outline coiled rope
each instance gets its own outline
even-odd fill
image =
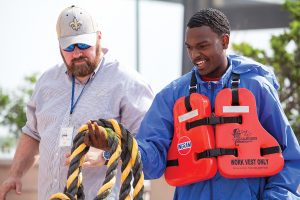
[[[133,200],[143,200],[144,180],[144,175],[143,175],[141,158],[136,140],[132,136],[130,132],[124,128],[124,126],[113,119],[108,120],[100,119],[95,121],[100,129],[105,133],[105,137],[108,143],[109,149],[111,156],[107,164],[108,169],[107,170],[105,179],[94,200],[101,200],[106,199],[111,192],[116,180],[117,167],[120,159],[122,160],[121,173],[122,171],[121,182],[121,187],[119,195],[120,200],[131,200],[130,191],[133,186]],[[73,141],[73,145],[71,150],[70,163],[68,171],[67,182],[63,193],[59,193],[53,194],[50,198],[50,200],[84,200],[84,195],[82,181],[82,165],[84,161],[85,155],[88,152],[89,148],[84,142],[84,137],[88,130],[87,124],[84,124],[79,130]],[[92,122],[93,129],[95,128]]]

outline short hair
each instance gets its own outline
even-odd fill
[[[192,28],[204,26],[209,26],[212,30],[214,32],[218,34],[219,35],[226,34],[230,34],[230,25],[228,20],[224,13],[223,13],[219,10],[211,8],[206,8],[208,9],[202,9],[193,15],[190,19],[187,25],[188,28]]]

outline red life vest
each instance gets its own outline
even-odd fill
[[[278,173],[283,168],[284,162],[280,149],[280,147],[276,139],[263,128],[258,119],[256,109],[256,104],[254,95],[248,90],[244,88],[238,88],[239,100],[239,106],[231,106],[231,89],[227,88],[220,91],[216,97],[215,106],[215,115],[224,117],[231,116],[236,116],[238,115],[242,117],[242,124],[235,123],[221,124],[216,124],[216,148],[237,148],[237,156],[229,155],[218,156],[218,168],[221,175],[228,178],[262,177],[270,176]]]
[[[174,119],[174,135],[168,154],[168,166],[165,172],[165,178],[170,185],[183,185],[202,180],[208,179],[213,177],[217,171],[217,162],[215,157],[212,157],[204,159],[197,159],[194,152],[202,152],[208,149],[215,148],[215,143],[213,127],[210,125],[199,126],[196,128],[191,129],[187,131],[185,126],[186,122],[191,122],[203,118],[211,116],[211,108],[209,100],[206,96],[196,93],[194,93],[187,97],[182,97],[177,100],[173,109]],[[189,101],[192,111],[187,111],[185,105],[185,101]]]
[[[283,168],[284,162],[278,142],[262,127],[257,117],[255,100],[253,94],[248,90],[244,88],[227,88],[220,91],[216,97],[215,106],[215,115],[212,115],[211,108],[209,100],[206,96],[193,92],[188,96],[179,98],[176,102],[173,109],[174,121],[174,134],[172,142],[168,152],[167,161],[167,167],[165,173],[165,178],[168,183],[173,186],[181,186],[212,178],[218,170],[222,176],[229,178],[263,177],[273,175],[277,173]],[[213,127],[215,125],[215,132]]]

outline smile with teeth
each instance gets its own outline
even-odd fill
[[[207,61],[205,60],[200,60],[195,63],[195,64],[200,67],[201,66]]]

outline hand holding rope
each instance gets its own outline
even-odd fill
[[[121,182],[121,188],[119,196],[119,200],[127,200],[131,199],[130,193],[132,177],[134,178],[132,186],[134,188],[133,195],[133,200],[141,200],[142,198],[144,186],[143,187],[144,176],[143,176],[141,159],[136,140],[132,136],[130,132],[123,127],[123,126],[113,119],[109,120],[100,119],[84,125],[80,128],[73,141],[70,159],[70,166],[69,166],[67,182],[63,193],[58,193],[51,196],[49,200],[84,200],[84,196],[82,182],[82,175],[81,170],[85,155],[88,151],[90,146],[109,151],[111,155],[107,165],[108,169],[107,170],[105,179],[94,200],[100,200],[105,199],[109,195],[116,180],[116,172],[118,163],[120,159],[122,160],[121,173],[122,171]]]

